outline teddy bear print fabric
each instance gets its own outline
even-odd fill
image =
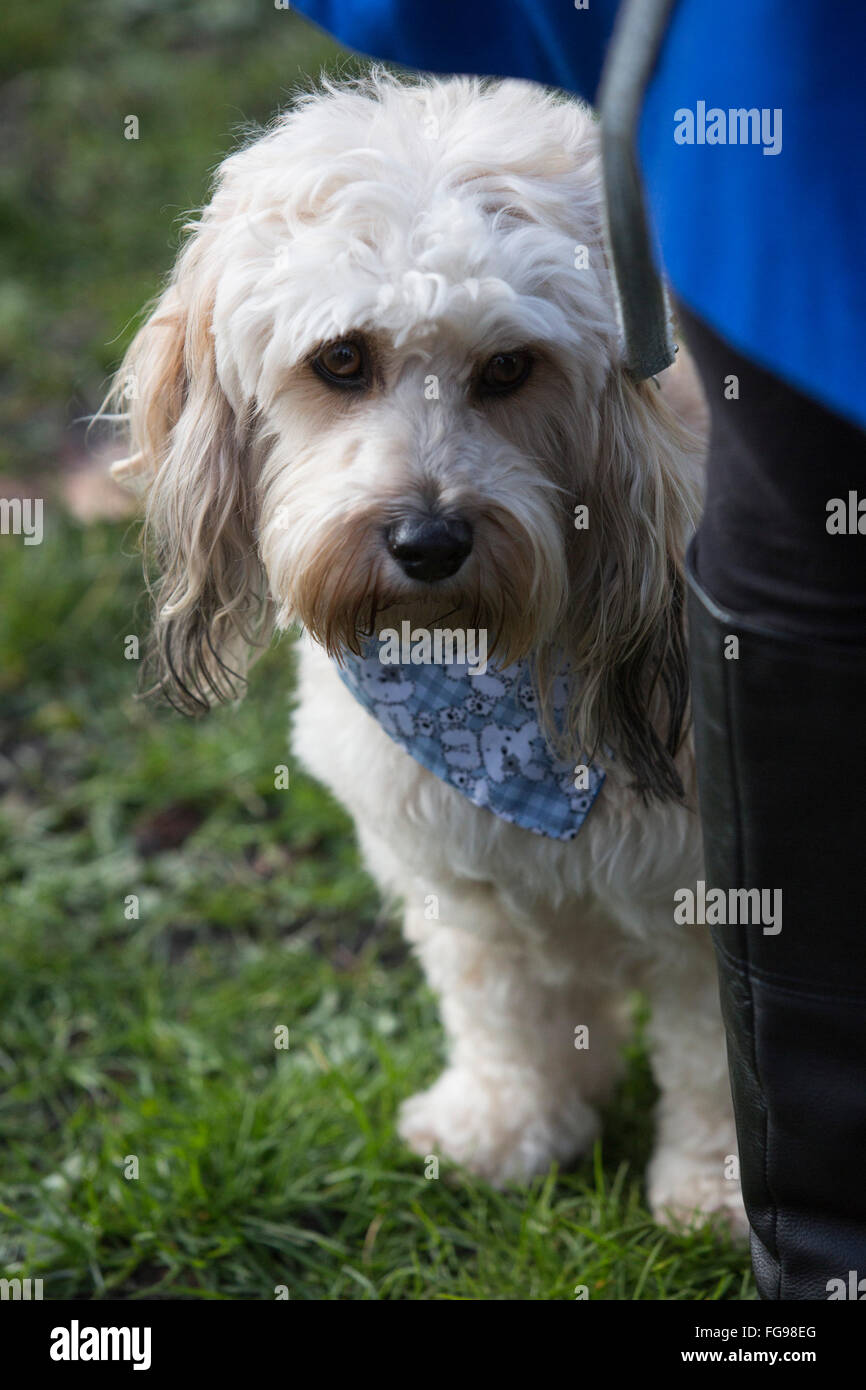
[[[575,778],[575,767],[555,755],[539,727],[531,676],[524,661],[497,672],[490,666],[484,674],[470,674],[467,664],[383,664],[375,643],[368,643],[361,656],[349,654],[338,669],[343,682],[390,736],[427,769],[457,789],[474,804],[535,833],[563,841],[576,838],[604,782],[604,772],[590,764],[583,778]]]

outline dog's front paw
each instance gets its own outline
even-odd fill
[[[546,1172],[553,1161],[565,1164],[589,1147],[597,1134],[598,1122],[594,1110],[573,1096],[566,1110],[560,1095],[545,1094],[544,1077],[528,1076],[525,1071],[505,1068],[480,1074],[466,1068],[450,1067],[430,1089],[407,1100],[401,1108],[398,1125],[400,1135],[416,1153],[445,1155],[498,1186]]]
[[[648,1175],[649,1200],[654,1219],[661,1225],[674,1229],[693,1228],[709,1220],[720,1223],[737,1239],[748,1238],[749,1226],[738,1180],[725,1176],[722,1162],[701,1162],[661,1151],[653,1160]]]

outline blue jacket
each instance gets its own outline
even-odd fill
[[[667,277],[681,299],[735,348],[830,408],[866,427],[866,74],[866,7],[857,0],[724,0],[677,0],[644,104],[639,133],[639,156]],[[380,58],[435,72],[467,72],[534,79],[594,99],[618,0],[591,0],[585,10],[566,0],[297,0],[294,6],[347,46]],[[768,113],[754,143],[728,143],[740,107]]]

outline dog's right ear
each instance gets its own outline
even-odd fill
[[[155,667],[155,687],[185,712],[197,712],[240,694],[253,651],[264,644],[270,614],[265,577],[257,555],[254,534],[254,481],[249,474],[249,420],[237,418],[218,381],[212,330],[212,316],[219,263],[211,230],[198,229],[180,256],[170,283],[132,343],[117,374],[109,399],[113,413],[126,423],[130,455],[113,466],[112,475],[147,499],[143,540],[148,583],[156,603],[151,657]]]
[[[703,444],[669,409],[654,381],[634,382],[621,364],[613,366],[600,402],[599,444],[590,493],[590,512],[594,519],[584,576],[575,599],[580,629],[574,656],[580,675],[575,713],[591,746],[611,745],[642,797],[682,799],[684,792],[675,760],[686,731],[688,715],[688,672],[686,651],[684,550],[699,513],[699,464]]]

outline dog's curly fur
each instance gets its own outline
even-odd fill
[[[597,128],[587,110],[527,84],[457,79],[406,84],[376,72],[363,81],[313,92],[221,167],[211,202],[194,224],[169,284],[120,369],[115,396],[128,423],[132,454],[117,472],[147,492],[146,549],[155,568],[157,685],[185,710],[239,694],[249,662],[274,627],[305,626],[294,753],[351,810],[368,866],[388,898],[402,903],[406,931],[441,1002],[451,1055],[442,1078],[403,1106],[400,1131],[418,1152],[442,1151],[498,1182],[539,1172],[584,1150],[597,1131],[596,1108],[617,1075],[625,990],[640,985],[652,1000],[651,1049],[661,1096],[649,1199],[660,1218],[721,1211],[743,1227],[739,1185],[728,1174],[736,1148],[713,963],[706,929],[673,926],[673,891],[700,878],[702,858],[687,715],[682,553],[699,504],[702,447],[653,382],[636,384],[625,373],[615,292],[604,253]],[[397,746],[340,682],[335,661],[368,633],[405,617],[429,625],[447,613],[449,625],[487,628],[499,663],[530,659],[543,712],[565,660],[572,694],[560,746],[574,753],[579,732],[608,770],[606,786],[575,842],[539,838],[475,807]],[[454,576],[431,584],[406,577],[384,543],[389,523],[426,509],[470,519],[473,550]],[[312,367],[323,345],[362,340],[371,366],[365,390],[335,390]],[[520,348],[532,354],[530,378],[512,396],[483,396],[477,374],[492,355]],[[589,506],[589,529],[574,530],[574,505]],[[589,1026],[589,1048],[574,1047],[577,1026]]]

